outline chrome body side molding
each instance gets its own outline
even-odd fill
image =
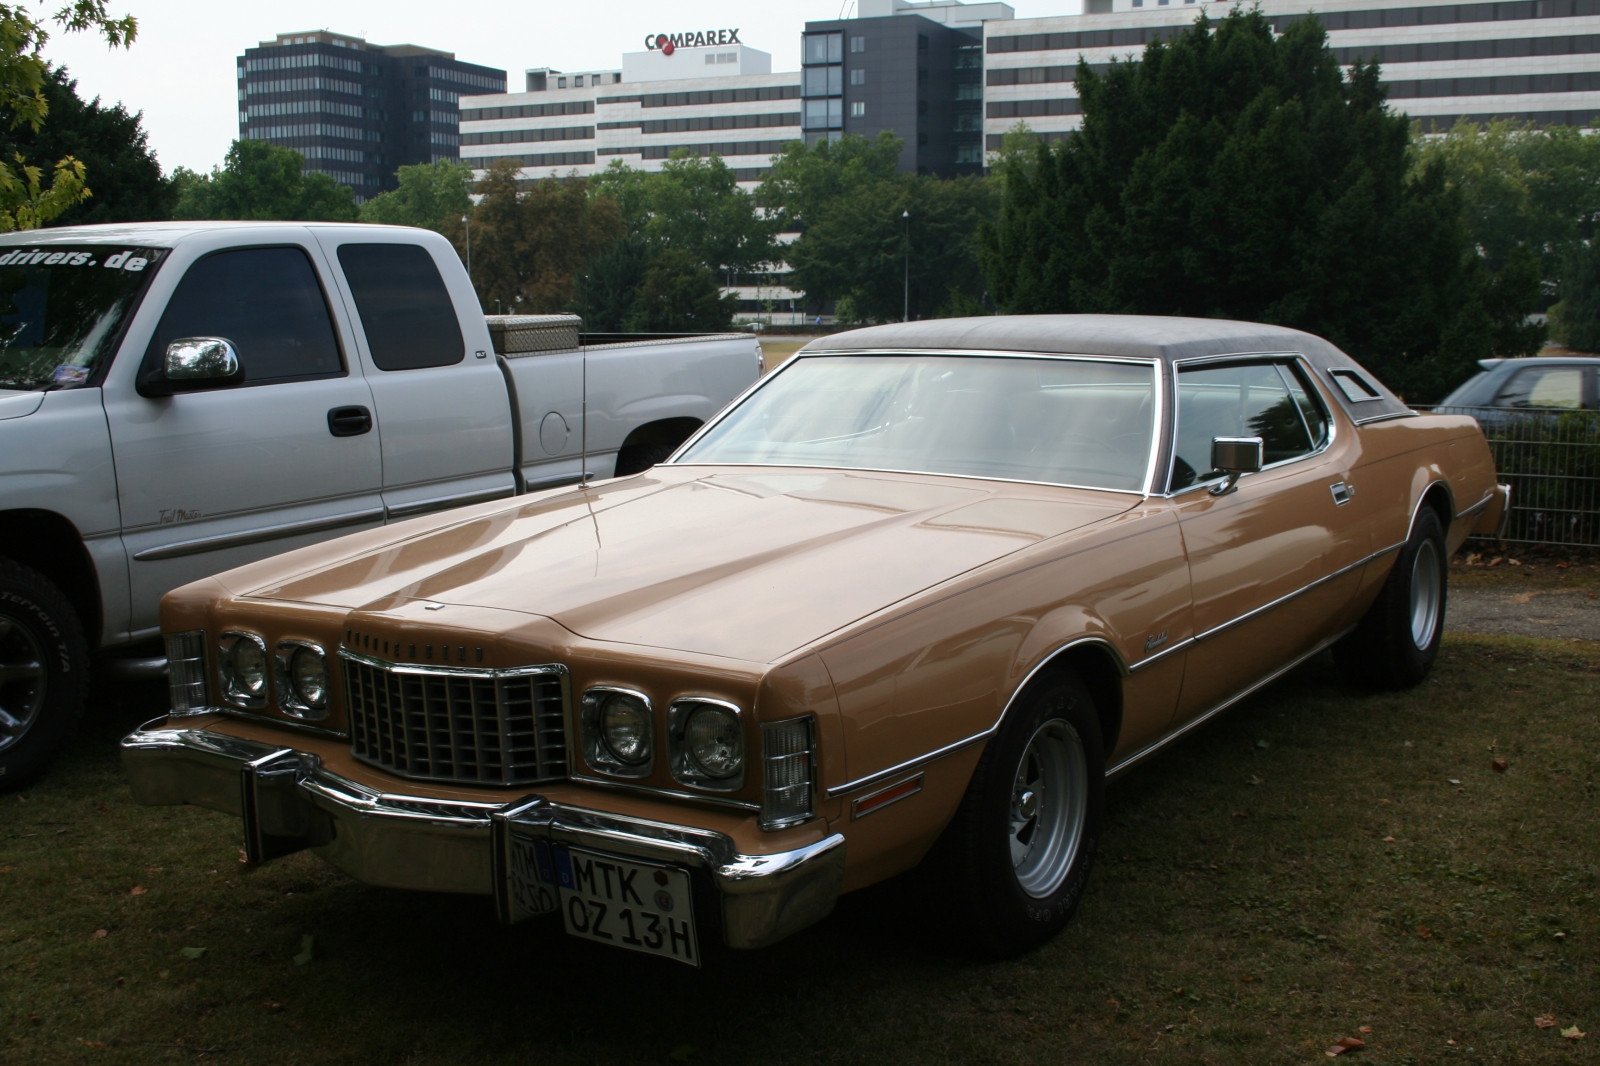
[[[136,553],[133,558],[138,561],[163,560],[336,529],[351,525],[383,521],[387,512],[381,508],[372,508],[359,511],[227,534],[223,534],[151,547]]]

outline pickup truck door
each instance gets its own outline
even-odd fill
[[[1304,367],[1293,356],[1270,359],[1179,364],[1177,373],[1176,432],[1171,486],[1191,575],[1194,643],[1188,654],[1177,721],[1203,715],[1293,662],[1344,627],[1369,549],[1368,524],[1342,494],[1358,444],[1347,432],[1341,440]],[[1211,440],[1217,436],[1260,436],[1264,443],[1264,470],[1243,476],[1233,491],[1217,496],[1207,490]]]
[[[373,400],[358,360],[349,357],[352,339],[330,307],[325,260],[307,230],[271,246],[240,247],[238,232],[221,231],[208,240],[187,242],[164,264],[127,335],[104,390],[132,593],[131,637],[136,640],[157,633],[159,599],[166,591],[193,580],[383,520],[380,455],[371,415]],[[143,367],[156,365],[172,339],[193,336],[224,337],[234,344],[247,372],[243,386],[153,398],[138,395],[137,378]]]
[[[515,493],[514,442],[509,391],[492,352],[485,321],[458,256],[442,237],[397,228],[391,232],[376,230],[355,240],[333,233],[318,233],[330,261],[336,265],[340,295],[351,316],[377,410],[382,452],[384,506],[391,520]]]

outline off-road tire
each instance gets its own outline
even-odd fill
[[[28,679],[0,672],[0,709],[11,699],[14,710],[26,705],[34,708],[23,730],[0,729],[0,792],[16,791],[28,785],[42,773],[63,747],[82,714],[89,677],[89,652],[82,626],[70,603],[50,581],[34,569],[0,558],[0,650],[10,649],[7,658],[16,658],[18,648],[37,648],[42,695],[29,696]],[[0,662],[1,670],[19,663]]]
[[[1351,682],[1367,687],[1395,690],[1413,687],[1428,677],[1441,645],[1447,601],[1448,556],[1443,525],[1432,507],[1420,508],[1410,537],[1400,549],[1379,596],[1357,626],[1333,648],[1336,663]],[[1419,623],[1425,634],[1419,641],[1413,632],[1417,620],[1419,599],[1432,602],[1432,607],[1423,609],[1432,621]],[[1429,570],[1438,584],[1428,589]]]
[[[1011,957],[1040,946],[1057,935],[1079,906],[1099,844],[1103,816],[1104,754],[1100,725],[1092,696],[1076,675],[1064,670],[1045,681],[1010,712],[980,759],[959,809],[930,854],[928,882],[940,896],[934,905],[953,920],[960,945],[973,954],[992,958]],[[1070,729],[1081,747],[1083,787],[1076,848],[1057,885],[1039,895],[1024,889],[1012,848],[1015,789],[1031,742],[1056,721]]]

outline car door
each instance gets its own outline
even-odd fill
[[[1180,362],[1176,368],[1176,425],[1170,487],[1189,564],[1193,603],[1193,639],[1180,698],[1179,721],[1204,714],[1302,656],[1343,626],[1369,550],[1369,532],[1359,509],[1350,507],[1348,468],[1354,458],[1355,438],[1337,439],[1329,411],[1298,358]],[[1263,470],[1242,476],[1230,492],[1213,494],[1225,479],[1208,469],[1212,438],[1219,436],[1260,436],[1264,444]]]
[[[341,292],[355,322],[380,423],[384,502],[389,518],[397,519],[515,492],[512,414],[507,386],[487,341],[486,329],[469,352],[462,326],[468,315],[483,319],[459,262],[441,262],[434,256],[455,258],[455,251],[439,237],[396,228],[391,234],[377,229],[353,238],[348,231],[326,230],[320,237],[339,270]]]
[[[180,584],[343,532],[382,521],[380,455],[371,417],[372,396],[329,305],[320,252],[305,231],[278,230],[269,245],[231,246],[225,236],[203,239],[167,264],[158,280],[170,295],[161,300],[155,286],[105,388],[105,398],[131,582],[135,639],[157,632],[159,597]],[[222,337],[234,344],[246,371],[245,383],[236,387],[158,397],[138,395],[138,374],[159,364],[170,341],[191,336]]]

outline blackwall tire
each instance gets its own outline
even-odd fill
[[[947,893],[960,943],[984,957],[1012,957],[1047,943],[1067,924],[1080,903],[1099,844],[1104,808],[1104,754],[1099,720],[1092,697],[1076,675],[1063,671],[1042,684],[1009,714],[982,756],[957,813],[934,849],[931,866],[941,893]]]
[[[1444,527],[1433,508],[1425,506],[1418,513],[1410,538],[1400,550],[1381,593],[1356,628],[1334,648],[1336,662],[1351,681],[1364,686],[1394,690],[1409,688],[1421,683],[1431,671],[1441,644],[1448,597],[1448,561]]]
[[[82,627],[70,603],[50,581],[31,568],[0,559],[0,713],[0,792],[14,791],[27,786],[45,770],[68,740],[82,713],[89,676],[89,651]]]

